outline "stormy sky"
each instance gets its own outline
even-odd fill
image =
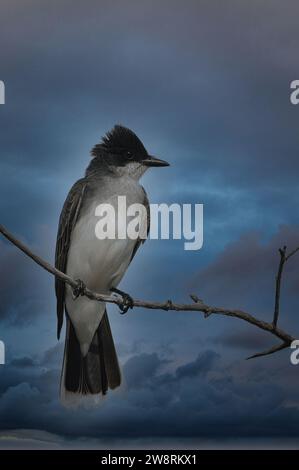
[[[53,261],[58,217],[69,187],[81,177],[90,159],[89,151],[116,122],[132,128],[143,141],[148,151],[172,163],[168,169],[152,169],[141,180],[152,203],[204,203],[204,247],[197,252],[185,251],[182,241],[150,240],[139,251],[120,286],[134,297],[157,300],[170,298],[187,302],[189,293],[195,293],[211,304],[243,309],[268,321],[272,319],[275,277],[278,261],[278,248],[286,244],[291,249],[299,245],[298,198],[299,107],[290,104],[290,82],[298,78],[299,4],[295,1],[178,0],[96,0],[0,0],[0,78],[6,85],[6,104],[0,106],[0,222],[47,260]],[[286,443],[297,446],[299,434],[298,368],[290,364],[290,350],[247,362],[245,358],[274,344],[277,340],[235,319],[212,316],[206,320],[198,313],[134,310],[122,317],[116,308],[109,306],[109,316],[125,379],[122,389],[109,394],[98,409],[65,410],[57,400],[64,339],[57,343],[53,278],[30,261],[13,246],[0,239],[0,338],[6,345],[6,366],[0,366],[0,446],[92,446],[166,445],[223,446],[228,439],[232,446]],[[291,259],[284,273],[280,325],[295,336],[299,334],[298,258]]]

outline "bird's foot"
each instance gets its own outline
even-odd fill
[[[78,285],[74,288],[73,289],[73,299],[76,300],[79,296],[83,296],[85,293],[86,286],[82,280],[78,279],[75,281],[77,284]]]
[[[116,293],[122,297],[122,304],[119,305],[120,310],[121,310],[120,314],[125,314],[130,308],[132,309],[134,305],[134,302],[132,297],[128,294],[116,288],[111,288],[110,291]]]

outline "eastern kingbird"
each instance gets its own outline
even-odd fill
[[[143,240],[126,238],[104,239],[99,240],[95,234],[95,209],[99,204],[108,203],[112,205],[117,213],[117,204],[118,196],[125,196],[128,204],[141,203],[147,208],[147,229],[149,229],[149,204],[145,190],[139,183],[139,179],[149,167],[159,167],[168,166],[167,162],[149,155],[141,141],[132,131],[117,124],[91,151],[92,158],[83,177],[74,184],[67,197],[60,216],[56,245],[55,266],[76,280],[78,279],[90,289],[103,294],[109,294],[114,291],[123,296],[125,305],[130,306],[130,297],[121,291],[117,287]],[[59,340],[65,311],[66,317],[66,338],[60,389],[61,400],[65,402],[75,402],[83,395],[93,395],[106,394],[108,388],[113,389],[121,384],[121,375],[114,343],[104,302],[98,302],[79,295],[63,282],[56,278],[57,316],[58,320],[57,335]]]

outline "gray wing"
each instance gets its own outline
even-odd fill
[[[143,187],[142,187],[144,194],[144,198],[143,205],[145,206],[147,213],[147,235],[149,234],[150,228],[150,208],[149,201],[147,197],[147,195]],[[146,239],[142,239],[138,238],[134,247],[131,258],[130,262],[132,261],[140,245],[144,243]]]
[[[78,218],[87,184],[86,179],[82,178],[75,183],[71,189],[66,199],[60,216],[57,236],[55,258],[55,267],[65,273],[67,265],[68,252],[70,244],[71,234]],[[65,283],[57,278],[55,278],[55,287],[57,302],[57,336],[59,340],[61,330],[63,323],[65,300]]]

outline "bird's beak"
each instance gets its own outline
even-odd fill
[[[163,160],[150,155],[149,155],[141,162],[145,165],[149,167],[163,167],[171,165],[167,162]]]

